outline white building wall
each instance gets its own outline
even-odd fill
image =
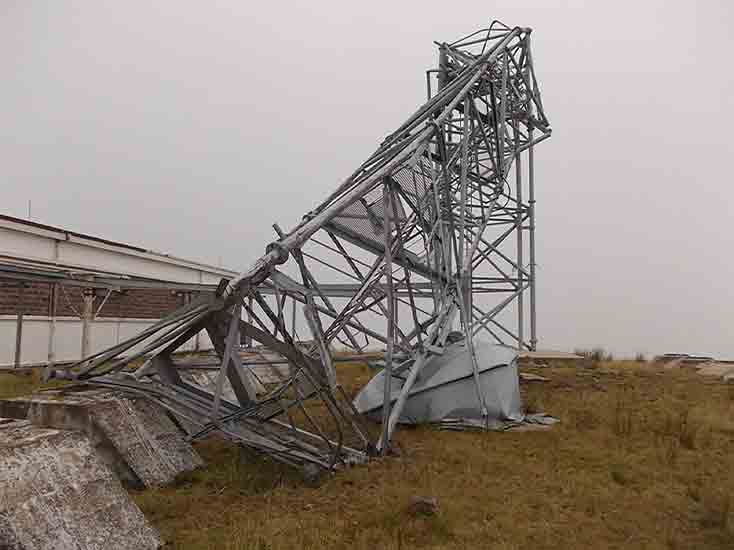
[[[91,353],[102,351],[131,337],[153,324],[156,320],[144,319],[114,318],[99,318],[92,322],[91,331]],[[23,320],[21,356],[21,364],[27,366],[47,363],[52,323],[48,317],[38,316],[25,316]],[[55,323],[53,349],[55,362],[67,362],[80,360],[81,355],[81,347],[82,325],[79,319],[68,317],[57,317]],[[0,316],[0,366],[8,367],[13,365],[15,350],[17,320],[16,316]],[[204,330],[199,336],[199,350],[211,349],[212,344]],[[182,351],[194,351],[196,342],[194,337],[182,346]],[[131,353],[135,352],[137,348],[132,348]]]
[[[18,231],[0,227],[0,250],[3,254],[28,258],[34,258],[54,261],[54,253],[55,241],[51,238],[45,238],[40,235]]]
[[[128,247],[100,242],[61,230],[41,228],[18,221],[0,220],[0,255],[36,261],[43,261],[97,271],[103,271],[177,282],[215,284],[223,277],[232,277],[236,272],[152,252],[145,252]],[[21,365],[47,363],[51,350],[55,362],[74,361],[81,359],[81,344],[82,322],[79,318],[56,317],[52,340],[51,318],[42,316],[23,316]],[[154,323],[154,319],[98,318],[91,323],[91,353],[103,350],[132,336]],[[12,366],[14,362],[16,338],[17,316],[0,314],[0,366]],[[211,349],[211,343],[206,333],[202,332],[183,346],[192,351],[198,343],[198,349]]]

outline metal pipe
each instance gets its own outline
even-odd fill
[[[429,358],[432,354],[429,347],[425,347],[423,351],[419,354],[410,370],[390,415],[388,422],[387,433],[385,437],[381,437],[378,443],[378,449],[381,449],[388,445],[394,430],[409,394],[417,379],[418,375]],[[446,335],[450,329],[457,310],[456,302],[452,299],[449,304],[445,304],[443,308],[438,320],[434,326],[429,341],[433,346],[444,344]]]
[[[522,159],[521,154],[517,151],[515,159],[516,201],[516,206],[517,212],[516,223],[517,265],[522,269],[518,269],[517,274],[520,291],[517,297],[518,348],[520,351],[524,346],[524,305],[523,284],[522,275],[524,266],[523,259],[523,206],[522,199],[523,195],[522,190]],[[519,150],[519,140],[518,124],[514,124],[516,146]]]
[[[530,287],[529,291],[530,295],[530,348],[533,352],[537,350],[537,329],[536,306],[536,220],[535,216],[536,212],[535,183],[534,150],[534,142],[533,137],[534,129],[534,125],[532,121],[533,107],[531,106],[529,114],[529,124],[528,137],[530,145],[528,149],[528,174],[529,196],[529,235]],[[530,51],[530,36],[527,37],[528,59],[528,64],[532,72],[532,59]],[[534,87],[531,79],[530,90],[531,96],[534,96]]]
[[[385,247],[384,258],[384,271],[387,299],[387,340],[385,360],[383,406],[382,415],[382,440],[385,444],[379,449],[383,455],[389,451],[389,425],[392,389],[394,332],[395,328],[395,306],[393,292],[392,261],[392,203],[391,190],[386,180],[383,188],[384,214],[384,243]]]

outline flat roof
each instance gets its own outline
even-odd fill
[[[108,247],[118,248],[122,252],[133,255],[147,256],[163,260],[167,263],[172,263],[200,268],[213,273],[229,276],[236,275],[236,271],[221,267],[186,259],[128,244],[99,237],[25,219],[15,217],[0,213],[0,227],[24,231],[17,226],[25,227],[29,233],[49,232],[58,234],[58,240],[71,241],[87,241]]]
[[[62,233],[74,236],[80,238],[94,241],[113,246],[125,248],[141,252],[146,252],[150,253],[151,251],[143,248],[98,237],[68,230],[53,226],[7,215],[0,214],[0,220],[28,226],[49,231]]]

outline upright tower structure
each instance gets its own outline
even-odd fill
[[[484,83],[468,94],[466,100],[448,116],[436,149],[443,147],[454,154],[461,150],[459,158],[446,153],[447,172],[454,175],[449,185],[456,204],[454,217],[457,235],[463,235],[467,244],[456,243],[455,248],[459,256],[467,259],[461,248],[471,255],[471,264],[463,270],[466,288],[471,290],[467,296],[465,324],[471,325],[473,335],[483,331],[493,340],[525,350],[535,350],[537,346],[535,230],[535,188],[534,145],[551,136],[550,126],[544,112],[533,65],[529,29],[522,29],[521,33],[493,55],[491,73]],[[488,30],[478,31],[452,43],[439,43],[439,69],[427,72],[429,101],[435,79],[439,92],[452,83],[464,69],[496,46],[496,41],[513,31],[495,20]]]
[[[69,371],[74,379],[145,394],[187,421],[195,437],[217,430],[237,442],[294,465],[329,469],[386,449],[410,391],[429,358],[443,352],[452,331],[461,330],[471,352],[473,337],[480,332],[521,349],[535,348],[534,146],[551,135],[542,106],[530,49],[530,29],[495,23],[453,43],[439,43],[439,68],[428,73],[428,100],[383,141],[372,155],[293,229],[286,232],[274,225],[278,238],[266,247],[266,253],[238,276],[130,340],[86,359]],[[339,385],[332,351],[337,343],[357,351],[377,343],[385,349],[386,379],[382,429],[378,438],[370,436]],[[201,330],[207,331],[221,360],[214,391],[206,391],[183,381],[173,366],[172,353]],[[271,381],[259,380],[237,351],[244,336],[282,355],[290,366]],[[300,304],[310,337],[307,345],[299,342],[296,304]],[[391,404],[392,379],[400,379],[399,397]],[[131,374],[126,370],[140,356],[146,361]],[[230,385],[236,400],[226,400],[223,389]],[[472,350],[479,399],[479,366]],[[289,324],[287,302],[294,304]]]

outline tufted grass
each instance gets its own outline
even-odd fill
[[[425,427],[398,430],[397,440],[403,455],[374,461],[329,477],[318,488],[308,487],[290,469],[250,455],[243,459],[236,448],[215,439],[198,443],[198,449],[208,462],[207,468],[182,477],[175,486],[135,493],[133,497],[164,537],[168,548],[200,550],[283,549],[299,548],[370,549],[446,548],[545,549],[630,548],[670,549],[734,547],[734,470],[734,390],[686,371],[665,371],[650,363],[601,361],[584,368],[555,367],[536,370],[552,381],[523,386],[527,406],[558,416],[563,422],[548,431],[489,433],[452,433]],[[406,510],[412,496],[437,496],[441,512],[435,517],[415,517]],[[340,375],[350,393],[370,377],[366,366],[343,366]]]
[[[293,470],[249,454],[243,456],[238,449],[215,438],[196,444],[209,466],[179,478],[174,486],[132,493],[133,498],[164,537],[167,549],[232,550],[419,548],[572,549],[592,548],[721,549],[734,547],[734,387],[685,370],[667,371],[651,363],[600,360],[580,365],[528,370],[551,379],[522,386],[527,409],[548,412],[563,421],[548,431],[489,433],[453,433],[426,427],[399,430],[396,437],[402,456],[375,460],[328,477],[319,487],[308,487]],[[0,397],[25,394],[39,387],[38,378],[0,375]],[[361,365],[339,366],[344,387],[352,394],[371,377],[368,368]],[[432,496],[438,499],[441,512],[435,517],[413,516],[407,509],[412,496]]]

